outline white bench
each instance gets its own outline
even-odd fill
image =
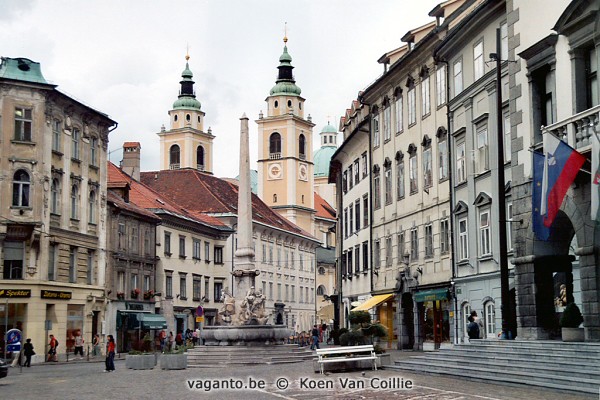
[[[327,363],[346,362],[364,360],[372,360],[373,369],[377,370],[376,360],[377,360],[373,345],[363,345],[361,346],[346,346],[321,349],[317,349],[318,361],[320,365],[320,371],[322,375],[324,372],[324,364]]]

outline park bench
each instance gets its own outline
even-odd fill
[[[376,360],[377,360],[373,345],[363,345],[361,346],[346,346],[321,349],[317,349],[318,361],[320,365],[320,371],[322,375],[324,372],[324,363],[335,363],[365,360],[372,360],[373,369],[377,370]]]

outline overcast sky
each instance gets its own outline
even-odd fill
[[[43,75],[62,91],[108,115],[120,124],[110,135],[110,160],[118,164],[122,157],[121,147],[124,141],[139,141],[142,145],[142,171],[159,169],[159,142],[157,134],[162,124],[169,128],[168,111],[177,97],[188,44],[197,97],[205,114],[205,130],[210,126],[214,136],[214,172],[217,176],[235,177],[238,171],[239,117],[245,112],[250,119],[250,136],[252,168],[256,168],[257,140],[256,120],[261,109],[266,111],[265,99],[275,82],[279,57],[282,52],[285,21],[288,28],[288,51],[292,57],[296,82],[306,100],[305,112],[311,114],[314,124],[315,150],[319,145],[319,133],[329,120],[337,129],[340,117],[358,93],[376,79],[384,69],[376,60],[386,52],[402,45],[400,39],[407,31],[430,21],[428,14],[441,0],[380,0],[369,2],[362,0],[260,0],[128,1],[124,0],[78,1],[38,0],[0,0],[0,56],[25,57],[41,63]]]

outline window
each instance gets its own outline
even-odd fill
[[[586,74],[585,78],[586,90],[586,102],[587,108],[591,108],[599,104],[600,100],[598,89],[598,81],[597,72],[598,68],[597,64],[597,52],[595,47],[591,47],[585,51],[585,70]]]
[[[445,135],[439,139],[438,146],[438,155],[439,161],[438,159],[439,169],[439,177],[440,181],[448,179],[448,142]]]
[[[356,245],[354,249],[355,259],[355,274],[358,274],[360,271],[360,245]]]
[[[355,202],[355,230],[358,231],[360,230],[360,220],[361,216],[360,211],[360,201],[358,198]]]
[[[375,169],[373,181],[374,182],[373,186],[374,194],[373,192],[374,202],[374,208],[378,210],[381,206],[381,196],[380,198],[381,193],[380,180],[379,168],[380,167],[376,166],[376,171]]]
[[[117,274],[117,291],[121,293],[124,293],[125,289],[125,274],[123,271],[119,271]]]
[[[348,208],[345,208],[344,211],[343,221],[344,231],[344,237],[348,237]]]
[[[287,302],[289,301],[289,284],[285,284],[285,292],[284,301]]]
[[[193,239],[193,259],[198,260],[202,259],[201,258],[201,241],[197,239]]]
[[[144,239],[144,253],[145,255],[149,255],[152,254],[151,244],[151,239],[150,230],[148,229],[145,230]]]
[[[180,147],[176,144],[175,144],[170,147],[169,154],[169,168],[172,169],[179,169],[180,167]]]
[[[483,40],[475,45],[473,50],[474,70],[474,80],[476,81],[484,75],[484,68],[483,45]]]
[[[416,97],[415,88],[413,87],[408,90],[408,122],[409,126],[410,126],[416,123]]]
[[[281,136],[279,133],[275,132],[270,135],[269,140],[269,153],[270,159],[274,159],[282,157],[281,156]]]
[[[132,226],[130,230],[130,242],[129,249],[132,253],[136,254],[138,253],[139,241],[139,234],[138,227],[136,226]]]
[[[501,44],[501,55],[500,53],[501,60],[508,60],[508,35],[507,22],[505,21],[500,24]]]
[[[57,263],[56,265],[57,255],[57,245],[55,244],[50,244],[49,247],[48,269],[48,281],[52,281],[56,280],[56,275],[57,269],[56,271]]]
[[[477,169],[479,173],[489,170],[489,151],[488,140],[487,125],[483,125],[477,129]]]
[[[376,269],[381,267],[381,245],[379,240],[378,240],[374,242],[374,266]]]
[[[369,224],[369,202],[368,195],[366,194],[364,195],[363,196],[363,227],[367,227]]]
[[[511,161],[511,151],[512,153],[511,144],[511,133],[510,116],[507,111],[504,115],[503,123],[504,133],[504,162],[506,163]]]
[[[443,63],[437,66],[436,73],[436,93],[437,105],[438,107],[446,103],[446,67]]]
[[[277,300],[280,301],[282,300],[282,285],[281,283],[277,283]]]
[[[384,165],[385,183],[385,204],[387,205],[392,203],[392,178],[391,165],[391,161],[388,159]]]
[[[207,275],[204,280],[204,295],[207,300],[207,302],[210,297],[209,288],[210,290],[210,279]],[[221,296],[220,294],[218,300],[215,301],[217,302],[221,302]]]
[[[457,151],[456,158],[457,156],[456,167],[457,171],[456,173],[457,183],[462,183],[466,181],[466,147],[464,142],[457,145]]]
[[[143,288],[144,292],[148,292],[150,290],[151,286],[151,277],[148,275],[144,275],[144,279]]]
[[[304,270],[304,257],[303,253],[300,253],[299,256],[299,270]]]
[[[453,65],[454,90],[454,96],[456,96],[462,92],[463,90],[463,86],[462,65],[462,60],[457,60]]]
[[[179,295],[181,300],[186,300],[187,298],[187,279],[186,274],[182,273],[179,274],[180,283],[179,287],[180,291]]]
[[[97,157],[98,153],[98,139],[95,137],[91,137],[90,140],[90,165],[94,166],[98,166],[98,161]]]
[[[353,204],[350,204],[348,208],[348,228],[348,235],[352,235],[353,234],[354,224],[353,219],[354,215],[354,211]]]
[[[433,232],[432,225],[431,223],[424,225],[425,239],[425,258],[429,258],[433,257]]]
[[[59,152],[60,152],[61,148],[61,140],[62,125],[61,121],[57,120],[53,120],[52,125],[52,150]]]
[[[56,177],[52,180],[51,191],[51,213],[55,214],[59,214],[59,204],[60,199],[59,188],[59,181]]]
[[[70,246],[69,261],[69,282],[72,283],[76,283],[77,281],[77,251],[78,251],[77,247]]]
[[[397,159],[396,170],[397,168],[397,200],[402,200],[405,196],[405,181],[404,166],[403,157]]]
[[[299,139],[299,157],[301,160],[305,160],[306,158],[306,140],[304,135],[302,134],[300,134]]]
[[[165,255],[169,256],[172,254],[171,251],[171,235],[169,232],[165,232],[164,235],[164,247]]]
[[[203,146],[198,146],[196,151],[196,155],[197,169],[201,171],[204,171],[205,163],[205,154]]]
[[[131,284],[130,288],[132,292],[136,290],[137,289],[139,290],[138,274],[132,274],[131,277]]]
[[[424,149],[423,154],[423,171],[424,187],[425,189],[433,186],[432,167],[432,156],[431,147]]]
[[[205,241],[205,262],[209,263],[210,261],[210,243]]]
[[[386,239],[386,266],[391,268],[392,264],[393,255],[392,250],[392,238],[393,237],[389,236]]]
[[[404,232],[401,232],[397,234],[397,264],[401,264],[404,260],[405,250],[405,237]]]
[[[217,264],[223,264],[223,247],[214,246],[214,263]]]
[[[391,139],[391,108],[388,100],[385,106],[383,114],[383,120],[384,138],[385,143]]]
[[[93,189],[89,194],[88,203],[88,222],[91,224],[95,224],[96,220],[96,206],[95,208],[96,201],[96,193]]]
[[[81,159],[80,158],[80,142],[81,134],[79,129],[75,128],[72,131],[72,146],[71,150],[72,150],[71,158],[77,160]]]
[[[449,221],[447,218],[440,221],[440,253],[443,254],[448,253],[450,250],[450,240],[449,231],[450,233],[449,225]]]
[[[3,279],[23,279],[24,253],[24,242],[18,242],[4,241],[4,250]]]
[[[495,321],[495,306],[493,301],[489,301],[484,304],[484,315],[485,321],[486,337],[491,337],[496,338],[495,330],[496,332]]]
[[[507,212],[506,210],[507,225],[506,229],[507,235],[507,248],[510,253],[513,249],[512,236],[512,230],[511,232],[512,226],[511,222],[513,219],[513,207],[512,202],[507,202]]]
[[[489,217],[490,215],[489,211],[484,211],[480,213],[480,221],[479,225],[480,235],[480,256],[491,255],[490,234],[491,236],[490,227],[490,222]]]
[[[400,94],[396,96],[395,107],[396,129],[396,133],[399,133],[403,131],[403,98],[401,94]]]
[[[365,272],[368,270],[369,262],[368,242],[366,241],[362,243],[362,258],[363,258],[362,262],[363,268],[363,272]]]
[[[351,247],[347,252],[347,267],[348,275],[351,275],[353,271],[353,250]]]
[[[165,285],[165,292],[166,298],[172,298],[173,296],[173,291],[172,276],[169,272],[166,276]]]
[[[87,284],[90,285],[94,284],[94,251],[92,250],[88,250],[87,259]]]
[[[322,296],[326,294],[326,290],[324,286],[323,285],[319,285],[319,287],[317,289],[317,296]]]
[[[30,179],[29,175],[26,171],[21,169],[15,172],[13,178],[13,198],[12,205],[16,207],[29,207],[30,191]]]
[[[118,226],[118,246],[119,250],[124,250],[126,245],[126,235],[125,237],[126,231],[126,227],[124,223],[119,223]]]
[[[76,184],[72,185],[71,194],[71,219],[78,219],[79,199],[79,189],[78,187]]]
[[[347,177],[349,186],[349,189],[352,189],[354,185],[353,174],[353,164],[350,164],[348,168],[348,173]]]
[[[459,260],[465,260],[469,258],[468,249],[468,236],[467,219],[463,218],[458,221],[459,229],[458,228],[459,238]]]
[[[377,108],[376,107],[373,111],[372,116],[372,127],[373,147],[375,148],[379,146],[380,144],[379,120],[379,116]]]
[[[532,116],[532,127],[534,130],[534,143],[542,142],[541,126],[547,126],[555,122],[555,105],[553,89],[555,86],[555,80],[554,73],[549,65],[545,65],[532,71],[530,77],[532,94],[531,95],[532,108],[531,112]]]
[[[361,157],[362,159],[362,177],[364,178],[368,175],[368,171],[367,156],[366,152],[364,153],[363,153]]]
[[[418,192],[418,172],[417,155],[416,150],[411,153],[409,160],[409,178],[410,190],[410,194],[414,194]]]
[[[422,105],[422,117],[429,115],[431,111],[430,90],[430,78],[427,74],[427,76],[422,77],[421,87]]]
[[[300,286],[299,289],[299,303],[303,303],[303,288],[304,290],[303,286]]]
[[[343,173],[342,178],[342,189],[345,194],[348,190],[348,172],[346,169]]]
[[[412,228],[410,232],[411,240],[411,246],[410,261],[413,262],[417,260],[418,260],[419,251],[418,250],[418,230],[416,227]]]
[[[468,318],[469,317],[471,312],[471,308],[469,303],[465,303],[462,307],[463,327],[464,336],[468,338],[467,331],[467,327],[469,323]]]
[[[186,257],[185,242],[185,236],[181,236],[180,234],[179,239],[179,256],[180,258],[184,258]]]
[[[354,184],[356,185],[358,184],[360,180],[359,165],[359,159],[356,159],[354,162],[354,170],[353,168],[354,174]]]
[[[30,142],[32,139],[32,110],[24,108],[15,108],[15,132],[14,139],[18,141],[25,141]]]
[[[265,263],[266,263],[267,258],[266,257],[266,244],[263,243],[262,246],[262,262]]]

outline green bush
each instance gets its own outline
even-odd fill
[[[371,317],[368,311],[352,311],[351,313],[350,311],[348,318],[351,325],[357,325],[361,326],[365,324],[369,324],[371,321]]]
[[[565,308],[561,317],[560,322],[561,327],[568,328],[577,328],[583,322],[583,318],[579,308],[575,303],[569,303]]]
[[[382,338],[387,336],[387,329],[382,325],[378,323],[371,324],[371,316],[369,312],[365,311],[357,311],[349,313],[348,319],[351,325],[352,329],[344,334],[340,334],[340,344],[343,346],[351,346],[368,344],[372,344],[375,338]]]
[[[343,346],[353,346],[360,345],[364,344],[365,337],[361,330],[352,330],[340,335],[340,344]]]

